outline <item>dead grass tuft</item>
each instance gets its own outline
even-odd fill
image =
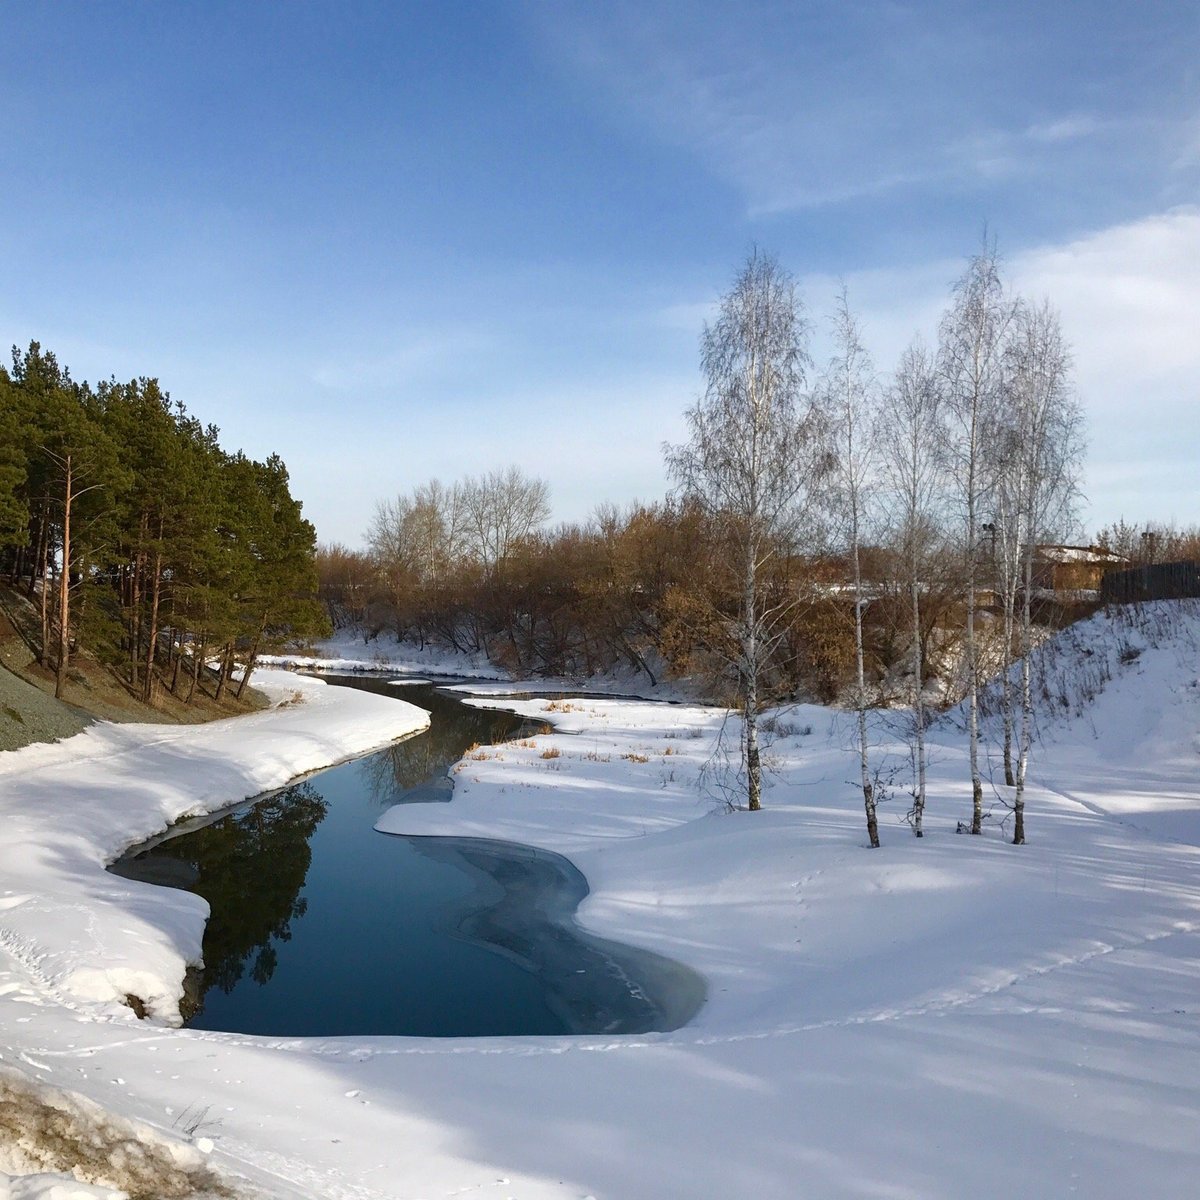
[[[72,1176],[81,1182],[125,1191],[131,1200],[214,1200],[236,1196],[204,1163],[198,1151],[184,1142],[174,1143],[144,1127],[112,1117],[90,1101],[53,1089],[39,1089],[14,1076],[0,1076],[0,1138],[5,1168],[11,1173],[58,1172]]]

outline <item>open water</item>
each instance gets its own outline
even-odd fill
[[[386,677],[327,677],[332,685],[359,687],[409,701],[432,712],[431,729],[381,751],[332,768],[212,819],[184,823],[163,838],[133,849],[110,868],[118,874],[190,890],[206,897],[213,911],[204,938],[204,969],[189,980],[190,1027],[281,1036],[393,1034],[443,1037],[669,1030],[687,1022],[703,1002],[705,984],[692,970],[663,957],[585,934],[574,922],[575,908],[588,891],[585,879],[565,858],[529,847],[475,839],[393,837],[373,830],[379,815],[394,803],[449,801],[448,768],[474,743],[489,744],[521,735],[525,728],[518,716],[474,708],[428,684],[398,687]]]

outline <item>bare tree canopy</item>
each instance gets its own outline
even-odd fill
[[[718,318],[701,336],[701,363],[706,382],[704,396],[686,412],[689,442],[664,448],[667,468],[685,496],[695,501],[724,530],[728,568],[737,576],[737,615],[726,619],[732,648],[730,665],[736,675],[743,720],[741,746],[748,808],[761,807],[762,773],[757,734],[758,715],[765,700],[762,688],[765,666],[781,634],[783,618],[796,602],[789,594],[765,596],[762,581],[767,567],[782,545],[794,542],[827,464],[821,417],[805,390],[807,328],[794,280],[773,258],[754,250],[722,301]]]
[[[955,286],[953,302],[940,323],[939,364],[947,423],[947,455],[959,502],[961,547],[967,565],[966,650],[969,754],[972,785],[972,834],[982,833],[983,788],[979,749],[979,689],[980,667],[976,623],[979,545],[981,516],[991,482],[984,439],[989,420],[999,402],[1003,381],[1004,347],[1015,306],[1003,291],[996,248],[986,242]]]
[[[863,541],[878,489],[878,396],[871,362],[864,346],[858,321],[850,309],[847,291],[843,284],[831,320],[836,350],[821,385],[838,449],[834,461],[834,497],[851,566],[855,659],[853,701],[857,719],[861,783],[870,847],[880,847],[877,816],[877,793],[871,773],[867,717],[869,701],[865,680],[864,608],[869,601],[863,585],[862,557]]]
[[[527,476],[515,465],[503,470],[495,470],[478,477],[468,477],[458,487],[465,533],[475,554],[486,569],[491,570],[505,557],[516,542],[531,535],[550,516],[549,489],[545,481]]]

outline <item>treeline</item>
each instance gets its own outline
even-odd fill
[[[240,698],[261,649],[279,641],[322,633],[328,626],[316,596],[315,531],[290,493],[287,469],[278,455],[261,462],[222,449],[215,426],[205,426],[150,378],[90,384],[74,380],[53,354],[33,341],[24,353],[13,347],[11,371],[0,367],[0,572],[38,604],[40,615],[39,663],[55,673],[56,695],[61,698],[73,656],[82,648],[113,669],[133,695],[152,704],[165,688],[190,705],[208,661],[218,664],[210,685],[218,702],[231,687]],[[235,658],[246,667],[233,685]]]
[[[1100,529],[1096,537],[1096,544],[1126,559],[1131,566],[1164,564],[1181,561],[1200,562],[1200,526],[1178,526],[1171,522],[1152,522],[1145,525],[1134,525],[1123,518]]]
[[[457,497],[487,481],[473,480],[449,486],[435,480],[377,508],[362,551],[335,544],[317,548],[320,594],[336,627],[360,629],[368,640],[385,631],[403,640],[481,655],[519,674],[586,676],[615,670],[642,673],[652,686],[666,675],[698,677],[708,695],[733,701],[737,696],[727,673],[727,618],[737,611],[737,586],[729,571],[726,540],[719,522],[694,502],[669,499],[655,503],[603,507],[587,522],[542,529],[531,521],[513,531],[504,553],[492,559],[479,551],[484,539],[465,530]],[[852,602],[842,590],[850,570],[845,554],[810,547],[807,553],[781,545],[774,559],[773,592],[795,598],[788,636],[776,651],[772,687],[778,695],[804,694],[832,701],[843,692],[854,657]],[[899,686],[907,663],[909,631],[903,565],[896,545],[876,545],[863,558],[875,592],[867,623],[868,669],[885,699]],[[949,561],[927,575],[922,627],[929,672],[951,671],[959,649],[953,627],[961,612],[961,573]],[[501,477],[544,494],[545,485],[510,470]]]

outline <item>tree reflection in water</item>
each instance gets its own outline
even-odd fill
[[[311,860],[310,838],[327,813],[328,804],[309,782],[301,782],[185,836],[164,841],[136,860],[143,868],[154,866],[154,860],[170,859],[192,878],[187,888],[208,900],[212,912],[204,937],[204,970],[199,982],[200,995],[193,998],[197,1011],[203,1007],[203,993],[215,986],[228,994],[248,970],[252,979],[263,985],[272,977],[277,961],[276,943],[291,940],[291,922],[303,916],[308,903],[301,895]]]
[[[498,744],[523,735],[537,727],[510,712],[477,708],[464,703],[460,696],[444,694],[431,685],[398,689],[385,680],[328,676],[326,681],[335,686],[350,686],[410,701],[431,714],[431,724],[427,732],[397,743],[361,761],[361,784],[380,806],[409,802],[449,801],[453,789],[447,772],[471,744]]]

